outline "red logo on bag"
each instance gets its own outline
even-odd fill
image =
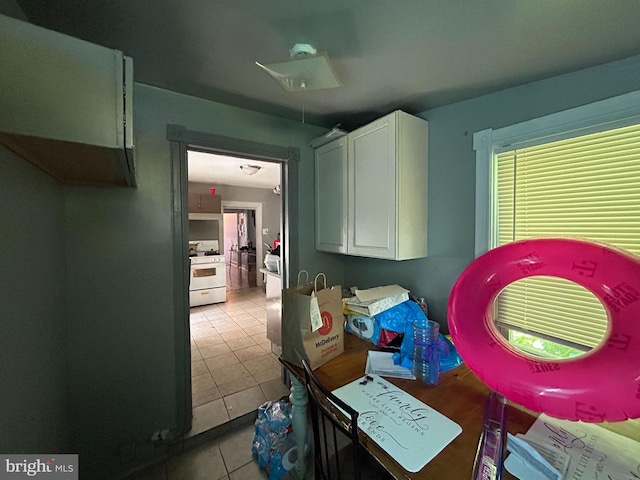
[[[322,326],[318,331],[319,334],[324,336],[331,332],[331,328],[332,330],[333,321],[332,317],[330,313],[326,311],[325,311],[321,313],[322,322]]]

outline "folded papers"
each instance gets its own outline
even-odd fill
[[[560,478],[568,479],[633,479],[640,478],[640,463],[637,456],[640,451],[640,442],[624,436],[592,423],[575,422],[553,418],[542,413],[525,435],[516,435],[517,439],[526,442],[554,468],[539,468],[541,461],[530,461],[536,455],[511,453],[504,463],[505,468],[517,478],[524,480],[544,480],[555,479],[554,470],[560,474]],[[567,464],[564,456],[570,457]]]
[[[394,364],[392,352],[369,351],[365,368],[365,374],[376,374],[380,376],[398,378],[410,379],[415,380],[412,370],[409,368]]]
[[[397,285],[389,285],[363,290],[355,290],[355,296],[345,300],[345,305],[348,310],[369,316],[373,316],[402,303],[409,299],[409,291]]]

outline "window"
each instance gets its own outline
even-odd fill
[[[477,153],[476,255],[490,248],[525,238],[562,236],[579,237],[614,245],[640,255],[640,91],[499,130],[478,132],[474,137],[474,147]],[[606,332],[607,320],[604,309],[598,300],[584,288],[566,280],[548,277],[531,277],[511,284],[497,298],[494,317],[498,326],[511,342],[532,353],[552,357],[571,357],[596,346]]]

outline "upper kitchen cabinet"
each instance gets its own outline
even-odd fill
[[[347,253],[347,137],[343,137],[317,149],[315,153],[315,193],[316,215],[316,250],[338,253]]]
[[[96,45],[5,16],[0,15],[0,64],[3,70],[0,79],[0,142],[63,183],[78,185],[135,186],[132,109],[133,69],[132,59],[121,52]]]
[[[201,194],[188,194],[188,209],[189,213],[213,213],[218,214],[222,213],[221,200],[221,196],[217,195]]]
[[[318,250],[368,257],[396,260],[402,260],[425,257],[427,253],[427,196],[428,122],[400,111],[396,111],[316,150],[316,246]]]

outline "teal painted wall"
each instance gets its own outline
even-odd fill
[[[43,453],[68,451],[67,404],[66,326],[65,318],[64,198],[62,185],[0,145],[0,299],[0,453]]]
[[[177,124],[193,130],[283,146],[300,147],[301,158],[291,168],[300,179],[299,198],[293,198],[298,213],[292,219],[292,249],[301,263],[317,256],[308,237],[313,238],[313,218],[311,206],[313,202],[313,152],[305,146],[311,138],[323,132],[320,128],[210,102],[138,84],[134,91],[134,118],[136,164],[138,188],[133,189],[70,187],[66,189],[68,278],[67,283],[69,330],[69,372],[72,437],[74,448],[93,463],[116,455],[118,446],[132,442],[147,443],[155,430],[175,427],[175,389],[176,379],[174,349],[172,226],[172,198],[170,145],[166,138],[167,124]]]
[[[3,228],[1,262],[2,272],[2,352],[1,379],[4,390],[0,400],[0,450],[7,452],[79,452],[83,468],[117,457],[120,445],[146,444],[155,430],[176,427],[176,366],[174,338],[172,197],[170,150],[166,135],[167,124],[178,124],[192,130],[283,146],[298,147],[301,160],[290,163],[292,189],[290,240],[292,267],[297,273],[298,265],[329,265],[334,278],[342,279],[342,259],[328,258],[313,249],[314,227],[313,204],[313,151],[307,147],[309,141],[326,129],[219,104],[137,84],[134,97],[137,189],[63,186],[10,152],[0,149]]]
[[[446,308],[450,290],[458,275],[474,257],[475,193],[475,153],[472,147],[473,133],[488,128],[499,128],[640,89],[640,56],[541,81],[425,112],[418,115],[430,121],[428,172],[428,258],[401,262],[393,262],[345,256],[345,282],[363,288],[395,282],[428,299],[430,309],[430,317],[446,326]]]
[[[433,319],[445,323],[448,293],[458,273],[473,259],[474,232],[475,156],[471,146],[474,131],[508,125],[640,88],[640,59],[634,58],[421,113],[430,123],[429,181],[429,258],[402,262],[391,262],[315,252],[313,153],[307,146],[309,140],[325,131],[320,128],[136,84],[134,99],[138,189],[64,187],[6,150],[1,149],[0,191],[3,228],[2,242],[1,341],[0,451],[66,451],[79,452],[84,466],[115,457],[121,444],[147,444],[154,430],[176,427],[175,373],[172,194],[170,152],[166,134],[167,123],[183,125],[187,129],[301,149],[301,160],[292,164],[291,244],[292,270],[326,271],[330,283],[366,287],[396,282],[429,299]]]

